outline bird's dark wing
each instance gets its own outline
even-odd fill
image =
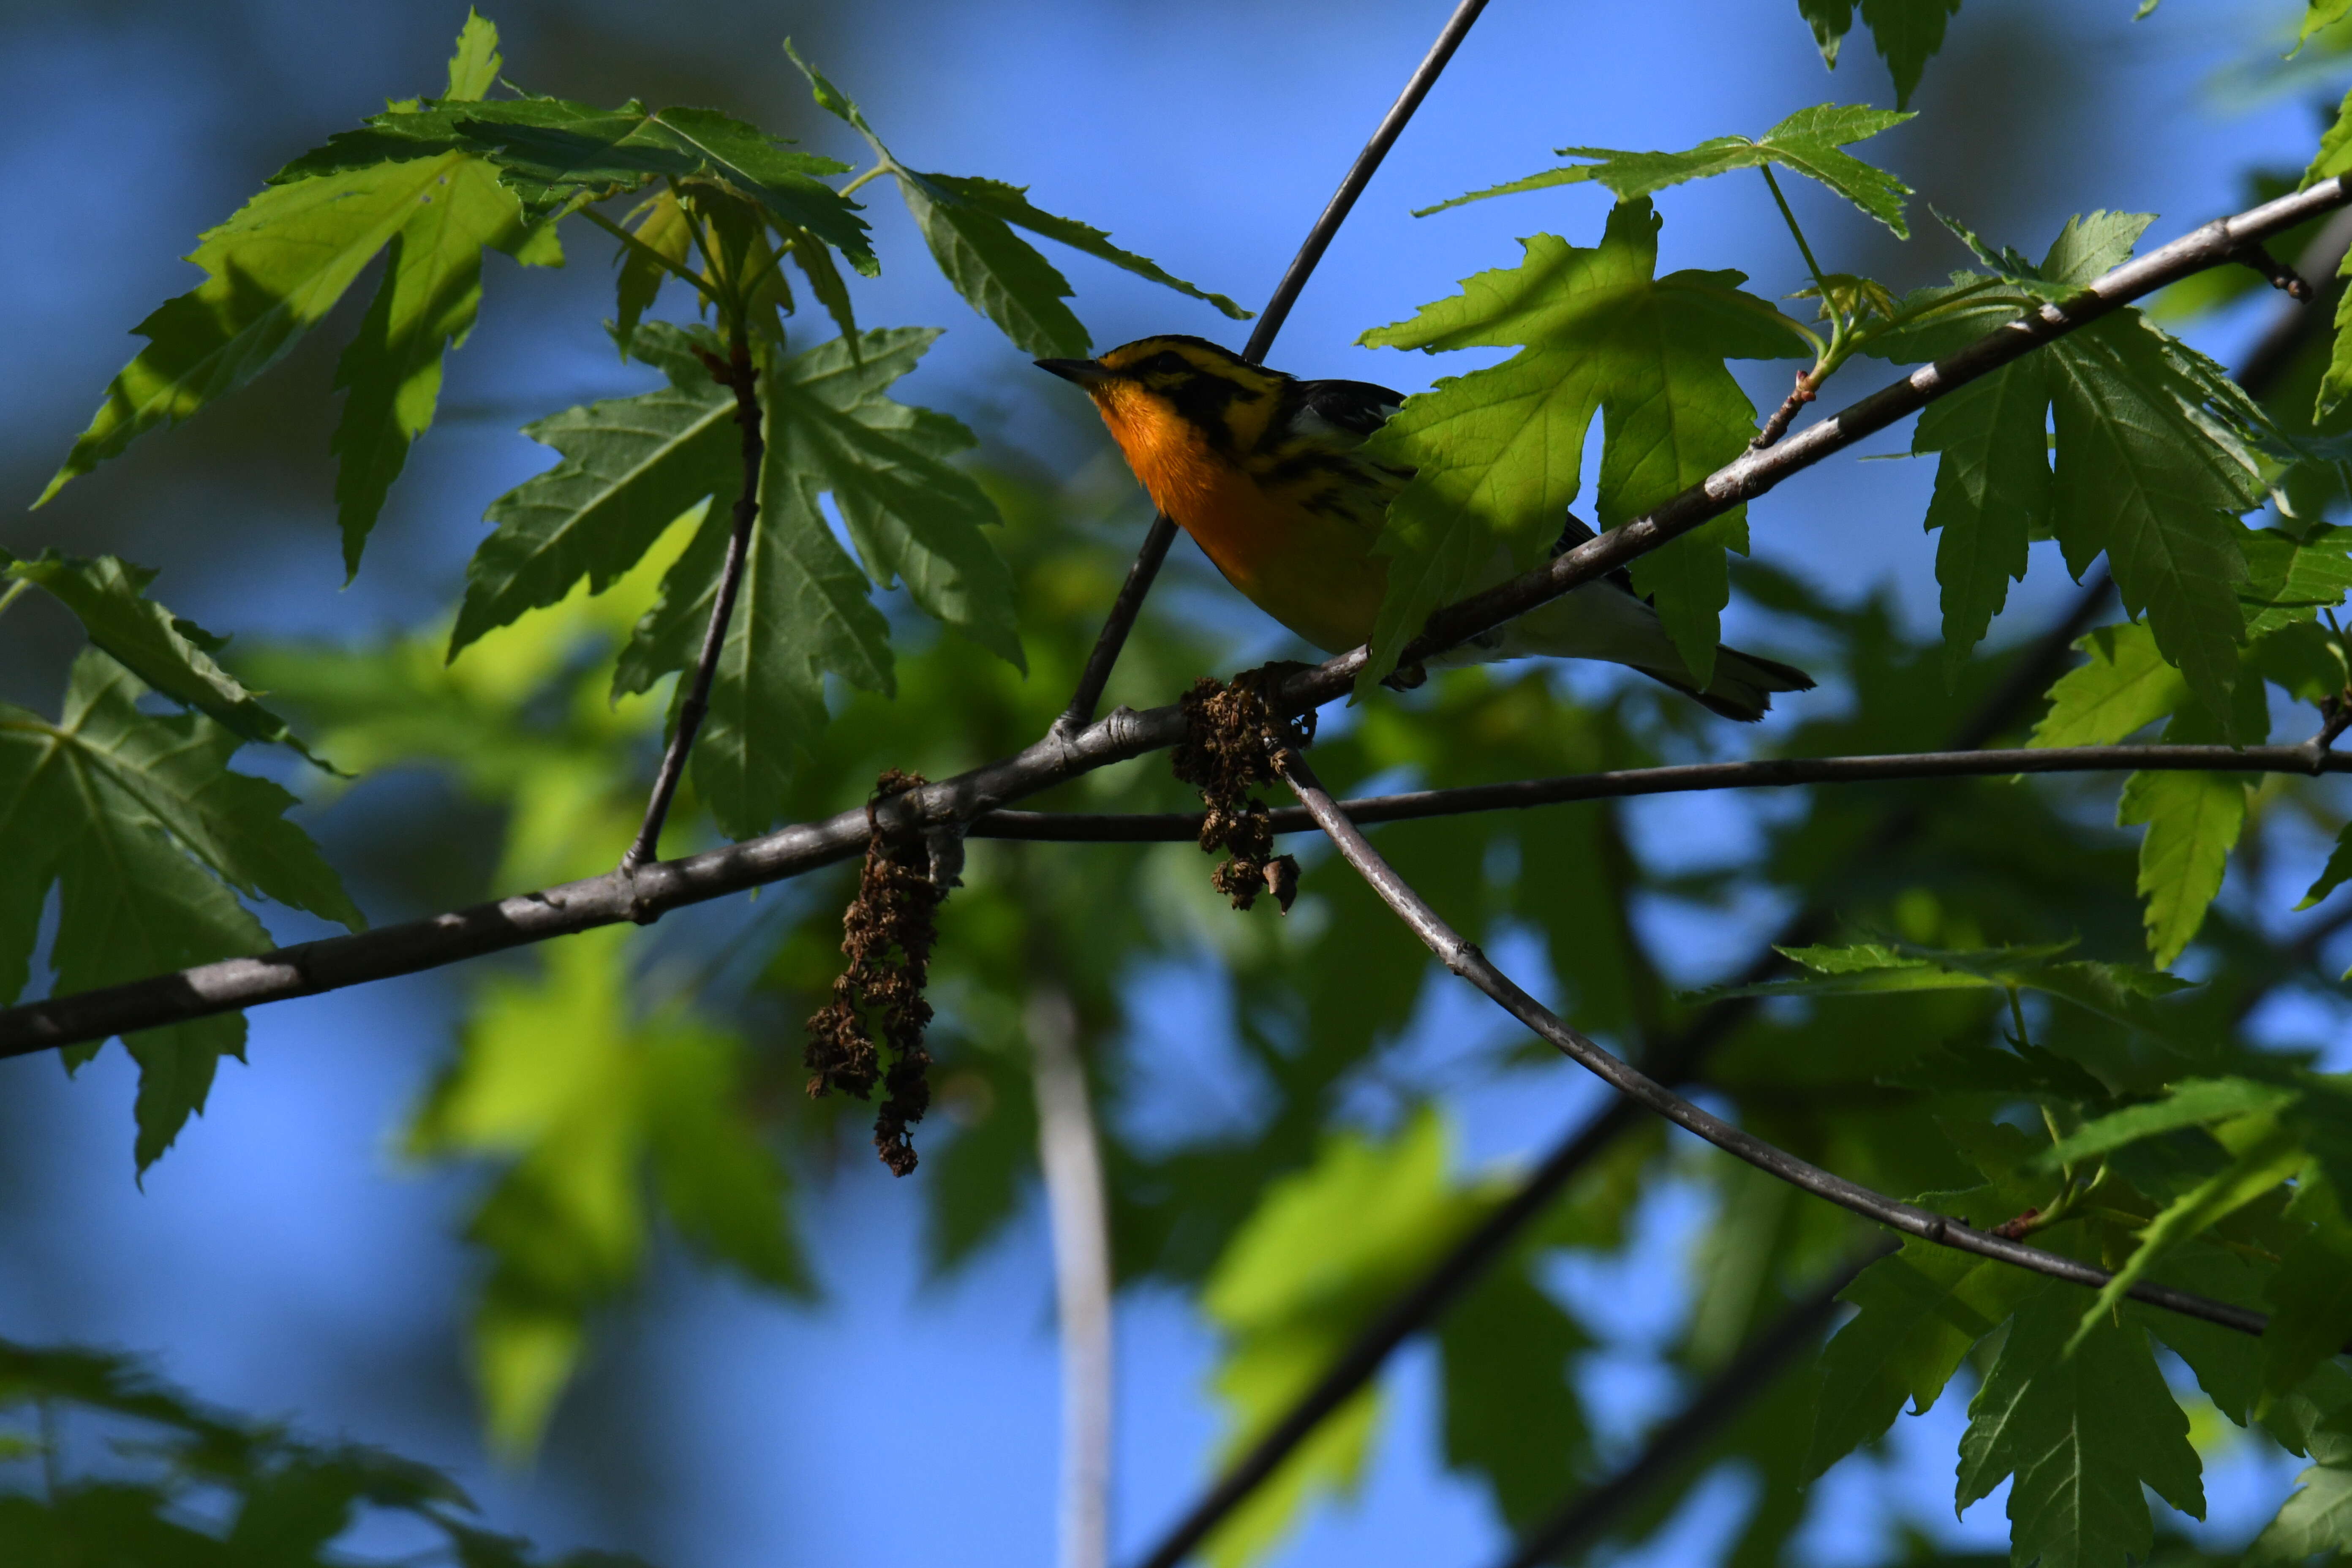
[[[1402,405],[1404,395],[1391,389],[1364,382],[1334,379],[1300,382],[1296,384],[1301,411],[1320,423],[1361,438],[1377,430]]]
[[[1551,557],[1556,558],[1598,537],[1594,530],[1570,511],[1563,514],[1563,525],[1560,534],[1549,552]],[[1637,594],[1629,571],[1623,567],[1608,574],[1604,580],[1630,594]]]

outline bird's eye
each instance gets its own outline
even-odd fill
[[[1181,374],[1189,368],[1187,363],[1181,355],[1173,351],[1164,351],[1150,359],[1144,367],[1153,374]]]

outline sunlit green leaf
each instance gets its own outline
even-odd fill
[[[1602,185],[1625,203],[1687,181],[1773,163],[1818,181],[1890,228],[1898,238],[1909,237],[1901,199],[1912,191],[1897,178],[1842,151],[1842,147],[1874,136],[1914,117],[1857,106],[1822,105],[1792,113],[1759,137],[1722,135],[1679,153],[1648,153],[1580,146],[1557,149],[1559,155],[1591,159],[1595,162],[1546,173],[1465,195],[1417,212],[1418,216],[1496,195],[1589,180]]]
[[[1411,398],[1365,447],[1375,459],[1415,469],[1415,478],[1392,502],[1376,552],[1389,559],[1389,587],[1360,684],[1380,679],[1430,613],[1504,570],[1534,565],[1559,535],[1561,514],[1580,490],[1580,454],[1593,415],[1602,415],[1604,435],[1597,507],[1604,528],[1627,521],[1696,482],[1742,450],[1754,429],[1754,409],[1723,364],[1727,357],[1772,358],[1805,352],[1791,322],[1764,301],[1738,289],[1738,273],[1687,271],[1654,278],[1657,219],[1645,201],[1613,208],[1600,247],[1581,250],[1549,235],[1528,239],[1523,265],[1467,279],[1460,294],[1423,308],[1412,320],[1363,333],[1366,344],[1436,351],[1482,346],[1521,349],[1503,363],[1438,382],[1433,391]],[[1738,509],[1633,563],[1635,586],[1652,595],[1685,665],[1702,686],[1713,668],[1719,611],[1729,596],[1725,549],[1746,549],[1745,511]]]
[[[1231,320],[1245,320],[1252,314],[1223,296],[1205,291],[1161,269],[1150,259],[1111,244],[1107,232],[1045,212],[1028,202],[1026,189],[990,179],[922,172],[898,162],[871,128],[859,108],[786,42],[786,53],[809,79],[817,103],[859,131],[891,175],[943,274],[973,308],[999,326],[1023,353],[1044,356],[1080,357],[1090,350],[1089,333],[1063,301],[1074,289],[1048,260],[1012,231],[1017,226],[1216,308]]]
[[[672,521],[707,499],[722,521],[740,488],[742,472],[734,395],[691,356],[684,332],[665,323],[646,323],[635,335],[635,352],[667,374],[670,384],[652,392],[569,409],[527,426],[524,433],[561,452],[563,460],[493,501],[485,517],[494,527],[467,566],[466,594],[448,643],[451,658],[488,631],[563,598],[584,575],[597,594],[630,569]]]
[[[203,712],[246,740],[286,744],[310,760],[326,766],[280,720],[212,658],[226,642],[144,596],[155,573],[108,555],[83,561],[51,549],[34,561],[17,558],[0,548],[0,576],[37,584],[74,612],[90,640],[156,691]]]

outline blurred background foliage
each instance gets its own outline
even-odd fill
[[[1131,1551],[1321,1360],[1490,1207],[1530,1152],[1601,1105],[1591,1087],[1456,995],[1358,879],[1303,837],[1304,894],[1289,915],[1234,914],[1192,847],[973,843],[934,953],[936,1109],[917,1134],[922,1170],[896,1191],[867,1153],[863,1108],[802,1094],[801,1026],[838,971],[841,867],[650,928],[611,931],[254,1018],[256,1067],[231,1073],[135,1201],[121,1163],[123,1077],[102,1058],[70,1096],[24,1060],[0,1100],[0,1324],[11,1336],[125,1344],[207,1397],[381,1440],[449,1468],[490,1512],[559,1544],[621,1545],[673,1564],[849,1549],[1034,1561],[1050,1536],[1050,1338],[1029,1040],[1045,1014],[1068,1018],[1097,1100],[1123,1292],[1120,1540]],[[334,330],[240,396],[1,527],[0,543],[109,552],[163,569],[158,593],[214,629],[237,634],[230,658],[353,782],[302,774],[303,816],[377,924],[594,871],[628,839],[658,742],[659,708],[607,699],[609,662],[687,524],[607,594],[531,615],[444,664],[450,602],[490,497],[543,463],[515,426],[563,405],[644,389],[594,325],[609,308],[603,246],[583,232],[560,274],[491,267],[483,329],[452,364],[441,426],[418,447],[366,569],[339,600],[328,434]],[[766,7],[725,0],[500,7],[510,75],[587,100],[708,101],[848,157],[775,47],[789,31],[915,161],[1037,183],[1048,204],[1244,302],[1261,298],[1436,21],[1437,8],[1361,5],[1338,33],[1322,20],[1217,5]],[[1465,931],[1612,1049],[1678,1061],[1705,1012],[1685,993],[1736,973],[1792,919],[1942,948],[2078,939],[2084,957],[2142,952],[2133,835],[2113,827],[2112,780],[1974,781],[1651,800],[1396,825],[1382,851]],[[1642,1127],[1593,1163],[1501,1266],[1216,1542],[1223,1562],[1486,1554],[1603,1473],[1696,1382],[1834,1273],[1864,1239],[1845,1216]],[[458,14],[420,5],[0,6],[1,140],[42,169],[43,223],[0,247],[25,302],[0,455],[8,494],[34,493],[120,354],[115,332],[186,282],[171,258],[266,171],[437,71]],[[2051,558],[1948,689],[1926,561],[1926,465],[1839,463],[1759,508],[1731,639],[1796,660],[1823,679],[1759,736],[1612,672],[1505,667],[1329,716],[1316,764],[1340,791],[1482,782],[1769,750],[1793,754],[1936,749],[2074,593]],[[2154,240],[2265,193],[2301,161],[2322,88],[2342,85],[2334,40],[2262,68],[2286,8],[2179,1],[2135,31],[2116,5],[1969,5],[1885,159],[1945,211],[2032,248],[2066,211],[2161,207]],[[1597,233],[1601,205],[1411,221],[1401,215],[1570,140],[1638,146],[1752,128],[1821,98],[1894,100],[1883,66],[1851,47],[1827,83],[1794,7],[1735,21],[1701,4],[1638,19],[1500,0],[1375,188],[1271,358],[1305,373],[1407,379],[1398,358],[1346,348],[1540,224]],[[983,434],[972,467],[1005,519],[1026,678],[887,596],[899,671],[895,700],[845,689],[793,788],[793,819],[855,805],[885,767],[937,776],[1017,750],[1058,712],[1149,512],[1098,432],[925,271],[909,229],[877,214],[883,279],[858,287],[861,321],[950,328],[915,394]],[[1955,1528],[1943,1504],[1959,1392],[1801,1493],[1810,1373],[1781,1378],[1622,1522],[1620,1541],[1661,1561],[1969,1562],[2005,1534],[1988,1502]],[[1999,1025],[1993,1000],[1966,992],[1746,1008],[1690,1068],[1709,1105],[1845,1175],[1906,1195],[1975,1184],[1975,1168],[1904,1076]],[[2290,914],[2346,802],[2334,783],[2269,780],[2221,899],[2180,968],[2208,984],[2195,1005],[2231,1048],[2315,1052],[2346,1067],[2335,906]],[[1182,546],[1113,680],[1109,700],[1151,705],[1214,673],[1295,648]],[[2210,1526],[2159,1513],[2165,1561],[2242,1541],[2277,1505],[2292,1465],[2185,1391],[2216,1502]],[[1741,266],[1785,293],[1801,279],[1759,194],[1669,204],[1673,265]],[[1940,232],[1898,247],[1825,200],[1804,216],[1831,263],[1897,287],[1937,280],[1963,256]],[[37,595],[0,619],[0,697],[52,712],[79,631]],[[1097,348],[1150,330],[1221,331],[1208,311],[1072,261]],[[2231,360],[2269,322],[2270,297],[2233,272],[2182,290],[2167,310]],[[2030,1014],[2035,1039],[2128,1086],[2147,1067],[2122,1029],[2063,1006]],[[1190,804],[1162,761],[1094,773],[1029,805],[1171,810]],[[2270,403],[2291,424],[2310,407],[2321,351],[2306,350]],[[98,1437],[68,1430],[63,1455],[110,1475]],[[2281,696],[2274,731],[2290,739],[2316,719]],[[2021,737],[2038,705],[2015,706],[2000,736]]]

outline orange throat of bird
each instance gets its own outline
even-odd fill
[[[1223,466],[1201,431],[1178,415],[1163,400],[1129,383],[1111,383],[1090,391],[1106,425],[1135,474],[1159,509],[1189,530],[1206,513]]]

